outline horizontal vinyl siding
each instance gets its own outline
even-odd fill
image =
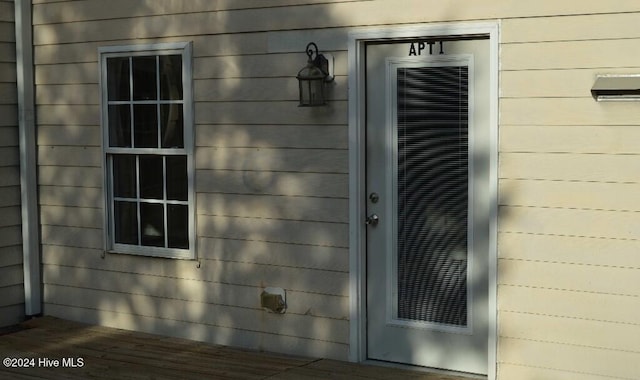
[[[17,113],[18,114],[15,57],[15,39],[14,8],[13,1],[1,0],[0,5],[0,116],[0,173],[0,327],[15,324],[21,321],[24,316],[24,294],[21,237],[20,183],[19,168],[19,151]]]
[[[469,4],[466,0],[451,1],[444,5],[439,0],[406,0],[403,7],[394,6],[395,2],[391,0],[369,1],[332,1],[313,5],[314,1],[272,2],[267,6],[259,2],[254,2],[245,9],[227,9],[233,7],[232,2],[211,5],[207,0],[193,1],[186,5],[179,2],[160,1],[152,7],[131,5],[123,1],[117,1],[119,6],[107,7],[98,0],[92,0],[75,7],[73,15],[64,11],[68,7],[49,4],[35,5],[34,23],[47,22],[43,25],[35,25],[35,40],[37,44],[52,44],[66,42],[100,41],[105,37],[101,23],[108,23],[112,28],[109,33],[115,39],[127,39],[133,33],[139,38],[156,38],[160,36],[174,36],[250,32],[295,29],[335,27],[399,23],[473,20],[518,17],[566,15],[578,14],[640,11],[640,5],[631,1],[620,1],[615,8],[596,0],[582,1],[579,7],[569,2],[560,3],[549,1],[527,4],[513,3],[506,6],[501,0],[488,0]],[[133,30],[126,27],[134,18],[144,22],[144,27],[139,26]],[[276,5],[290,5],[289,7],[271,6]],[[175,15],[181,19],[176,22]]]
[[[640,208],[638,202],[640,150],[636,139],[640,125],[636,103],[598,103],[591,98],[590,89],[598,73],[637,73],[640,68],[636,54],[640,36],[634,28],[640,13],[624,13],[504,20],[502,24],[501,67],[500,183],[498,304],[499,308],[499,378],[608,379],[633,379],[640,374],[640,291],[638,279],[640,275]]]
[[[106,7],[100,2],[89,1],[78,3],[37,3],[34,7],[39,176],[42,231],[45,314],[106,325],[270,351],[343,359],[348,356],[348,195],[346,45],[334,52],[340,79],[332,89],[330,106],[322,109],[297,108],[297,81],[293,77],[306,60],[299,52],[270,52],[268,33],[184,35],[148,29],[171,7],[171,23],[184,28],[200,13],[213,17],[238,17],[236,10],[216,12],[216,7],[233,8],[233,2],[158,3],[152,10],[126,1]],[[103,255],[103,185],[97,51],[98,46],[172,41],[194,41],[195,150],[197,235],[197,261],[170,260],[126,255]],[[288,309],[285,315],[268,314],[259,307],[260,292],[269,285],[286,289]],[[67,32],[90,25],[108,30],[95,38],[76,39]],[[280,5],[311,3],[318,1],[282,1],[256,13],[289,12]],[[121,23],[134,26],[126,37],[118,34]],[[263,2],[245,2],[241,7],[263,7]]]

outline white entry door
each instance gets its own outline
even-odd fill
[[[481,374],[487,374],[488,356],[488,273],[490,203],[489,184],[490,131],[489,124],[489,39],[433,38],[429,41],[375,43],[366,46],[367,225],[367,356],[372,359]]]

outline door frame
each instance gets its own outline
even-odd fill
[[[364,223],[366,215],[366,142],[365,138],[366,120],[366,81],[365,48],[367,43],[379,41],[404,41],[417,40],[440,36],[466,36],[481,35],[488,36],[490,41],[490,169],[489,173],[490,185],[490,212],[488,269],[489,279],[489,297],[488,379],[496,379],[497,347],[497,237],[498,185],[498,114],[499,42],[500,22],[462,23],[422,24],[394,27],[357,29],[350,32],[348,37],[349,127],[349,242],[350,270],[349,274],[350,316],[349,361],[362,362],[367,360],[366,253],[366,227]]]

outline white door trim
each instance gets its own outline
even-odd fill
[[[488,270],[489,274],[489,301],[488,380],[496,379],[497,347],[497,232],[498,172],[498,114],[499,40],[500,23],[496,22],[467,23],[423,24],[398,27],[372,28],[354,30],[349,33],[348,47],[349,109],[349,158],[350,268],[350,318],[349,361],[360,362],[367,360],[366,301],[366,233],[364,221],[366,216],[365,161],[366,148],[365,133],[365,106],[366,102],[365,79],[365,63],[364,56],[366,43],[381,40],[425,39],[431,36],[476,35],[488,35],[490,39],[490,126],[491,133],[490,160],[490,186],[491,208]]]

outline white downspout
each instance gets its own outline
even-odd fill
[[[31,0],[15,0],[16,58],[19,132],[20,156],[20,176],[21,192],[22,226],[23,260],[25,300],[25,315],[29,317],[42,313],[39,220],[38,209],[36,136],[35,125],[34,72]]]

